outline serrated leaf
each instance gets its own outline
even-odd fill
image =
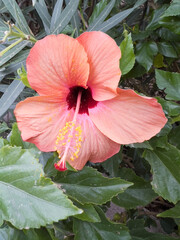
[[[155,42],[151,41],[147,42],[139,43],[136,45],[136,58],[137,62],[143,66],[147,71],[149,71],[153,63],[153,59],[155,55],[156,55],[158,51],[157,44]]]
[[[11,59],[17,54],[24,48],[28,45],[28,42],[26,41],[24,41],[18,44],[14,47],[9,50],[1,57],[0,58],[0,67],[4,64],[6,63]]]
[[[2,122],[4,123],[0,123],[0,134],[8,130],[9,130],[9,128],[6,123],[7,122]]]
[[[154,191],[164,198],[171,202],[176,203],[180,200],[180,176],[179,171],[180,173],[180,150],[179,150],[175,147],[172,145],[168,144],[167,143],[166,148],[157,148],[153,150],[155,151],[145,150],[145,151],[143,155],[146,160],[148,161],[151,166],[153,175],[153,179],[152,184]]]
[[[171,44],[172,43],[164,42],[159,42],[158,45],[158,49],[161,54],[167,57],[173,58],[177,58],[178,56],[176,51]]]
[[[132,220],[128,222],[128,226],[130,230],[130,235],[131,233],[132,240],[180,240],[180,238],[176,238],[169,236],[158,233],[154,233],[146,231],[146,228],[144,226],[144,221],[141,219],[135,219],[137,220]]]
[[[43,23],[45,30],[47,34],[51,34],[50,33],[51,17],[48,11],[46,4],[44,0],[38,0],[40,1],[35,3],[35,8],[39,15]]]
[[[176,116],[180,114],[180,104],[176,103],[176,102],[164,100],[163,98],[157,97],[159,103],[162,105],[163,109],[167,115],[168,114],[170,116]]]
[[[134,185],[125,190],[126,191],[120,194],[112,200],[114,204],[125,208],[128,209],[136,208],[138,206],[144,206],[151,202],[153,199],[157,197],[157,196],[152,189],[152,187],[149,182],[146,181],[142,178],[137,176],[132,169],[124,168],[123,168],[119,170],[119,175],[121,178],[134,183]]]
[[[96,4],[92,13],[88,21],[89,25],[90,25],[94,22],[95,18],[96,20],[97,18],[106,6],[107,4],[107,0],[102,0]],[[111,3],[112,5],[112,0]]]
[[[159,26],[159,21],[161,17],[167,8],[167,5],[165,4],[163,5],[157,9],[156,9],[152,12],[151,19],[149,23],[146,28],[146,32],[148,30],[152,30],[150,31],[157,29]]]
[[[180,20],[180,16],[172,16],[168,17],[165,17],[161,19],[160,18],[159,24],[163,27],[167,28],[173,32],[177,34],[180,34],[180,26],[179,22]]]
[[[118,177],[118,174],[119,166],[122,160],[122,151],[120,151],[120,152],[116,154],[107,160],[102,163],[101,164],[105,170],[109,173],[111,177]]]
[[[131,33],[124,37],[126,38],[121,42],[120,46],[121,52],[120,67],[122,74],[123,75],[127,74],[133,67],[135,63],[135,60],[134,49],[131,34]]]
[[[126,145],[133,148],[146,148],[152,150],[153,150],[153,149],[149,142],[147,141],[142,142],[144,143],[138,143]]]
[[[28,142],[24,142],[21,137],[21,134],[18,128],[17,123],[14,123],[12,129],[12,130],[8,139],[9,140],[9,144],[13,146],[23,147],[21,148],[25,149],[29,149],[29,150],[33,156],[37,157],[38,158],[41,152],[34,144]]]
[[[73,231],[75,234],[75,240],[83,240],[85,239],[84,237],[86,236],[86,240],[112,240],[130,240],[131,238],[129,234],[128,229],[122,224],[113,223],[107,219],[101,209],[96,207],[96,209],[101,219],[101,223],[89,223],[87,222],[74,219],[73,227]]]
[[[180,149],[180,126],[175,126],[170,133],[168,137],[170,144],[174,145],[175,146],[179,149]]]
[[[71,0],[67,5],[58,18],[56,22],[57,23],[53,25],[55,26],[51,29],[51,33],[54,34],[59,34],[66,26],[69,22],[76,11],[79,3],[79,0]]]
[[[163,17],[174,16],[180,15],[180,1],[178,0],[173,0],[170,5],[165,12],[164,11]]]
[[[28,25],[24,16],[21,10],[15,0],[2,0],[4,4],[8,10],[11,14],[12,16],[16,21],[17,26],[26,34],[30,34],[30,31]]]
[[[14,228],[8,227],[7,226],[3,228],[0,228],[0,239],[3,240],[52,240],[52,239],[49,235],[46,229],[45,228],[37,229],[32,229],[24,231],[18,230]]]
[[[158,213],[158,217],[162,217],[175,218],[180,218],[180,202],[176,204],[175,207],[172,208],[159,214]]]
[[[77,202],[76,201],[76,206],[84,211],[83,212],[83,213],[79,215],[74,216],[74,217],[83,221],[92,222],[100,222],[101,220],[98,214],[93,205],[89,204],[85,204],[83,205]]]
[[[135,5],[134,6],[134,7],[128,9],[120,12],[121,13],[118,13],[101,24],[97,25],[94,27],[89,29],[88,27],[88,31],[93,31],[91,30],[100,31],[106,32],[121,22],[128,16],[137,8],[145,2],[147,1],[145,0],[140,0],[138,1],[137,1]]]
[[[157,85],[160,89],[164,89],[164,90],[167,95],[166,94],[166,99],[171,100],[176,100],[176,101],[180,100],[180,75],[179,73],[175,73],[161,70],[156,70],[155,73],[156,77],[156,81]]]
[[[112,200],[110,199],[119,193],[122,192],[127,188],[133,184],[131,183],[123,180],[119,178],[107,178],[103,177],[101,173],[94,169],[89,167],[85,167],[84,169],[75,173],[71,173],[64,177],[57,180],[61,184],[62,188],[66,190],[66,194],[77,201],[83,204],[87,203],[100,204],[106,203],[106,202]]]
[[[0,112],[0,116],[2,116],[9,108],[19,95],[23,90],[25,86],[24,85],[23,83],[17,80],[13,80],[13,82],[9,85],[7,89],[3,95],[0,100],[0,107],[1,105]]]
[[[97,27],[103,23],[103,22],[109,14],[114,6],[115,2],[115,0],[110,1],[109,3],[103,10],[99,15],[98,17],[94,19],[88,28],[87,31],[92,31],[96,30]]]
[[[38,228],[41,226],[64,219],[71,215],[80,214],[82,211],[75,207],[59,189],[48,179],[41,177],[43,174],[41,165],[37,161],[29,152],[28,150],[23,150],[17,147],[4,146],[0,150],[0,201],[1,217],[0,219],[8,221],[14,226],[19,229],[26,228]]]

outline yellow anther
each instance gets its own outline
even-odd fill
[[[72,155],[70,158],[71,161],[74,161],[74,157]]]

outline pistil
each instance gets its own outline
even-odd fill
[[[66,162],[68,158],[72,161],[77,158],[78,158],[78,154],[80,150],[82,140],[81,135],[82,135],[82,131],[81,126],[77,126],[76,122],[80,107],[81,103],[81,101],[82,91],[79,91],[77,98],[76,106],[74,114],[73,119],[72,121],[66,123],[65,127],[59,130],[59,133],[56,140],[55,146],[55,150],[57,150],[60,160],[59,162],[54,164],[55,168],[60,171],[64,171],[67,170],[66,166]]]

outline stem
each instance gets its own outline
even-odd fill
[[[20,39],[13,43],[2,51],[0,53],[0,57],[4,55],[2,54],[4,54],[12,48],[24,40],[21,38]]]

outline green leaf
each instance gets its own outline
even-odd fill
[[[157,197],[157,196],[152,189],[152,188],[149,182],[147,182],[142,178],[137,176],[132,169],[125,168],[121,168],[119,172],[119,175],[121,178],[134,183],[134,185],[125,190],[125,192],[118,195],[117,197],[113,198],[113,203],[114,203],[119,206],[123,207],[127,209],[135,208],[138,206],[144,206],[151,202],[153,199]]]
[[[164,11],[163,17],[174,16],[180,15],[180,1],[178,0],[173,0],[171,3],[171,4],[165,12]]]
[[[2,133],[8,130],[9,130],[9,128],[5,122],[1,123],[0,124],[0,133]]]
[[[103,23],[103,22],[109,14],[114,6],[115,2],[115,0],[110,1],[109,3],[103,10],[99,15],[98,17],[94,19],[94,20],[90,25],[87,30],[88,31],[92,31],[96,30],[97,27]]]
[[[100,222],[101,220],[98,214],[93,205],[89,204],[85,204],[83,205],[77,202],[76,203],[75,205],[79,208],[83,210],[83,213],[79,215],[74,216],[74,217],[83,221],[92,222]]]
[[[22,81],[24,85],[30,88],[32,87],[30,85],[27,78],[27,74],[25,69],[23,65],[21,68],[17,69],[17,72],[20,78],[18,78],[16,79]]]
[[[64,10],[62,12],[57,19],[56,24],[55,23],[52,29],[51,27],[51,33],[54,34],[59,34],[66,26],[69,22],[76,11],[79,3],[79,0],[71,0],[66,6]]]
[[[174,238],[170,236],[164,235],[159,233],[155,233],[147,232],[144,226],[144,221],[139,219],[135,220],[132,220],[128,222],[128,226],[130,230],[130,235],[132,236],[132,240],[180,240],[180,238]]]
[[[153,59],[155,55],[156,55],[158,51],[157,44],[155,42],[151,41],[147,42],[139,43],[136,45],[136,58],[137,62],[143,66],[147,71],[149,71],[153,63]]]
[[[2,116],[9,108],[16,99],[20,94],[23,90],[25,86],[24,85],[23,83],[17,80],[13,80],[13,82],[9,85],[7,89],[3,95],[0,100],[0,107],[1,105],[0,112],[0,116]]]
[[[120,151],[120,152],[116,154],[107,160],[101,163],[101,164],[105,170],[109,173],[111,177],[116,177],[118,176],[118,172],[119,166],[122,160],[122,151]]]
[[[163,217],[167,218],[165,217],[170,218],[180,218],[180,202],[176,204],[175,207],[172,208],[157,215],[159,217]]]
[[[101,219],[101,223],[91,223],[74,219],[73,230],[75,234],[75,240],[85,240],[83,239],[90,240],[130,240],[131,238],[128,232],[128,229],[122,224],[117,224],[112,222],[107,219],[101,209],[96,207],[98,213]]]
[[[167,57],[173,58],[177,58],[178,56],[176,51],[171,44],[172,43],[164,42],[159,42],[158,45],[158,49],[161,54]]]
[[[100,31],[106,32],[121,22],[128,16],[137,8],[145,2],[147,1],[145,0],[138,0],[134,6],[134,7],[128,9],[120,12],[120,13],[115,14],[115,15],[107,20],[101,24],[97,24],[97,25],[90,28],[90,30],[88,27],[88,31],[93,31],[91,30]],[[105,7],[104,11],[106,9]]]
[[[133,148],[146,148],[152,150],[153,150],[153,149],[149,142],[147,141],[143,141],[145,142],[132,144],[126,145]]]
[[[147,150],[146,149],[143,155],[146,160],[148,161],[151,166],[153,175],[153,179],[152,184],[154,191],[164,198],[171,202],[175,203],[180,200],[180,176],[179,172],[180,166],[180,150],[179,150],[175,147],[167,143],[166,148],[157,148],[153,151]]]
[[[161,68],[166,66],[164,63],[164,58],[162,54],[157,54],[154,59],[153,62],[154,67],[157,68]]]
[[[26,34],[30,34],[30,30],[27,23],[25,18],[21,10],[15,0],[2,0],[4,4],[8,10],[11,14],[12,16],[16,21],[17,26],[21,29],[20,30]]]
[[[45,30],[47,34],[51,34],[50,33],[51,17],[48,11],[46,4],[44,0],[38,0],[40,1],[35,3],[35,8],[39,15],[43,23]]]
[[[158,28],[160,24],[159,25],[159,21],[162,15],[165,11],[167,9],[167,5],[165,4],[163,5],[159,8],[157,9],[152,12],[151,19],[149,23],[146,28],[146,32],[147,30],[151,30],[151,31],[156,29]]]
[[[167,28],[173,32],[177,34],[180,34],[180,26],[179,22],[180,20],[180,16],[173,16],[175,17],[171,16],[173,17],[165,17],[160,20],[159,23],[161,26]]]
[[[180,126],[177,126],[173,128],[168,137],[170,144],[174,145],[175,146],[179,149],[180,149],[180,140],[179,142],[180,138]]]
[[[135,60],[134,49],[131,34],[131,33],[127,35],[126,35],[124,40],[121,42],[120,46],[122,57],[121,55],[120,63],[120,67],[122,74],[123,75],[127,74],[133,67],[135,63]]]
[[[19,229],[26,228],[38,228],[41,226],[64,219],[72,215],[80,214],[82,211],[72,205],[71,201],[67,199],[67,198],[59,188],[48,179],[41,177],[43,174],[41,165],[37,161],[29,152],[28,150],[23,150],[17,147],[4,146],[0,150],[0,201],[1,217],[0,219],[8,221],[14,226]]]
[[[18,128],[17,123],[14,123],[12,129],[11,133],[10,134],[9,141],[10,139],[10,144],[13,146],[18,146],[23,148],[24,149],[29,149],[29,150],[33,156],[38,157],[39,157],[39,156],[41,152],[34,144],[28,142],[24,142],[21,137],[21,134]]]
[[[168,114],[170,116],[176,116],[180,114],[180,104],[176,103],[172,101],[168,101],[163,99],[159,97],[157,97],[159,103],[162,105],[163,109],[167,115]]]
[[[107,0],[101,0],[100,2],[95,5],[93,12],[90,17],[88,21],[89,25],[91,25],[104,9],[105,8],[107,4]],[[113,2],[112,0],[111,4],[112,6],[112,2]]]
[[[100,204],[106,203],[106,202],[112,200],[110,199],[119,193],[122,192],[127,188],[132,185],[132,183],[122,180],[119,178],[106,178],[101,175],[98,171],[94,169],[89,167],[85,167],[84,169],[75,173],[70,173],[65,177],[57,180],[66,191],[66,194],[77,201],[83,204],[87,203]]]
[[[156,81],[157,85],[160,89],[166,89],[164,90],[167,95],[166,94],[166,99],[171,100],[176,100],[176,101],[180,100],[180,83],[179,78],[180,80],[180,75],[179,73],[175,73],[161,70],[156,70],[155,73],[156,77]]]
[[[1,229],[0,230],[0,239],[3,240],[52,240],[49,235],[46,229],[45,228],[37,229],[33,229],[22,231],[15,229],[14,229],[10,227],[5,227]]]

